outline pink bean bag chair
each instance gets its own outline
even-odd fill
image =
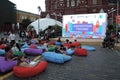
[[[13,69],[14,75],[16,75],[18,77],[25,78],[34,76],[44,71],[47,67],[48,63],[45,61],[43,61],[39,63],[35,66],[33,67],[27,67],[19,66],[15,66]]]

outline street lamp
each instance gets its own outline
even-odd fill
[[[114,12],[117,10],[113,8],[112,7],[109,11],[108,9],[108,13],[111,14],[112,14],[112,26],[114,22]]]
[[[41,13],[42,10],[40,6],[38,6],[38,16],[39,14],[38,23],[38,35],[40,31],[40,21],[39,20]]]
[[[119,14],[119,0],[117,0],[117,17]],[[118,22],[116,25],[116,36],[118,32]]]

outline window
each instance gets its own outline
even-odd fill
[[[69,0],[67,0],[67,7],[69,7]]]
[[[75,0],[71,0],[71,6],[74,7],[75,5]]]
[[[77,6],[81,5],[80,4],[80,0],[77,0]]]
[[[65,1],[63,0],[58,0],[61,1]]]
[[[94,12],[96,12],[96,9],[91,10]]]
[[[97,0],[93,0],[93,4],[97,4]]]

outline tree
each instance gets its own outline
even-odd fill
[[[27,29],[27,27],[32,21],[29,19],[23,19],[22,21],[22,25],[24,29]]]
[[[117,1],[120,1],[120,0],[107,0],[111,3],[117,3]]]

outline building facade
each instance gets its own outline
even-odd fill
[[[0,0],[0,31],[10,31],[8,30],[12,29],[12,24],[16,23],[16,5],[8,0]]]
[[[24,29],[22,26],[22,22],[24,19],[28,19],[32,22],[38,19],[40,16],[37,14],[32,13],[24,11],[18,10],[17,11],[17,23],[19,27],[19,29]]]
[[[108,0],[47,0],[45,1],[46,7],[46,12],[50,14],[52,17],[52,18],[56,18],[58,20],[62,21],[61,17],[62,18],[61,14],[62,15],[66,15],[75,14],[83,14],[94,13],[98,13],[102,11],[103,12],[108,13],[108,18],[112,18],[110,17],[114,18],[113,20],[115,21],[115,15],[117,15],[117,11],[113,11],[112,13],[107,12],[113,8],[115,9],[117,8],[116,4],[110,3],[109,4]]]

